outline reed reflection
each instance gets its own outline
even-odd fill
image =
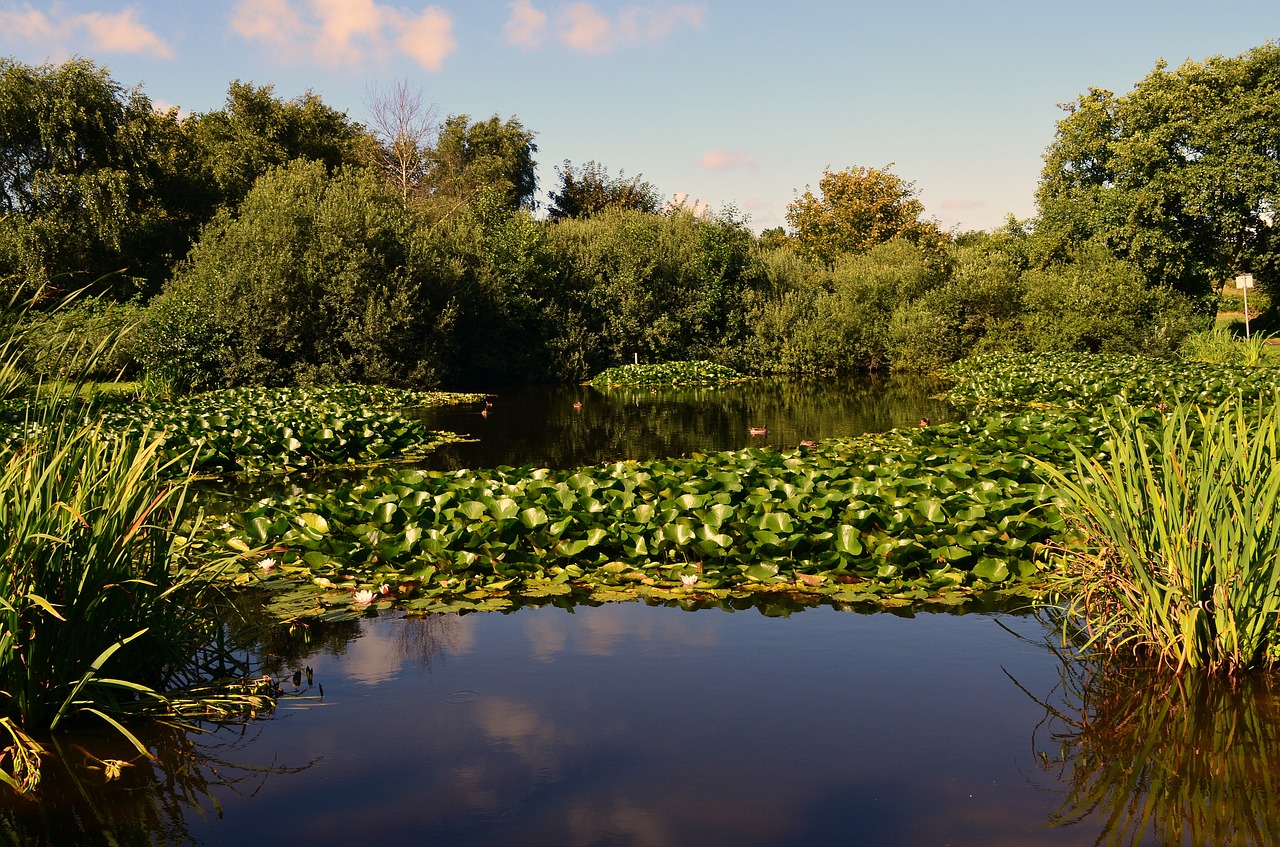
[[[294,766],[246,764],[244,750],[261,731],[261,725],[222,727],[200,736],[181,726],[156,725],[136,731],[152,755],[144,756],[118,736],[87,736],[50,741],[50,754],[37,794],[28,797],[5,792],[0,798],[0,838],[14,845],[73,845],[123,847],[139,845],[200,843],[192,833],[211,818],[220,818],[227,795],[253,797],[270,777],[305,772],[314,762]]]
[[[1061,684],[1046,706],[1047,714],[1033,738],[1038,767],[1057,777],[1066,788],[1064,798],[1052,821],[1056,826],[1103,825],[1098,845],[1181,844],[1237,847],[1280,844],[1280,805],[1276,801],[1280,780],[1280,680],[1271,674],[1228,680],[1187,673],[1176,675],[1136,666],[1097,666],[1091,662],[1065,660]]]

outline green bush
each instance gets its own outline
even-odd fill
[[[187,261],[153,306],[144,332],[146,365],[188,387],[242,384],[303,384],[329,382],[420,384],[432,381],[438,363],[428,289],[438,278],[427,257],[413,247],[412,220],[397,195],[372,172],[345,170],[331,177],[321,162],[296,161],[260,177],[235,216],[222,212],[204,231]]]

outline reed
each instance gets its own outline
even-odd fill
[[[1152,428],[1139,423],[1137,412],[1120,403],[1104,415],[1109,434],[1108,451],[1098,455],[1076,454],[1073,468],[1039,465],[1063,498],[1064,512],[1073,520],[1081,543],[1066,550],[1064,561],[1072,595],[1071,615],[1083,624],[1088,648],[1151,655],[1176,669],[1197,668],[1235,672],[1270,663],[1267,647],[1276,634],[1280,603],[1280,463],[1277,458],[1279,396],[1257,404],[1233,401],[1205,410],[1180,403]]]
[[[200,521],[188,513],[185,459],[160,460],[161,438],[147,429],[134,434],[106,431],[90,404],[79,401],[84,379],[43,385],[23,381],[22,340],[13,333],[0,346],[0,392],[11,386],[8,446],[0,449],[0,726],[11,742],[0,757],[0,780],[23,792],[36,788],[46,745],[37,739],[89,719],[107,723],[146,754],[126,723],[137,715],[183,717],[197,713],[204,698],[219,717],[228,713],[226,688],[212,683],[206,664],[212,651],[225,660],[229,652],[218,647],[222,627],[214,614],[213,576],[235,560],[205,561],[190,544]],[[258,685],[238,691],[241,708],[250,713],[271,707],[271,692]]]

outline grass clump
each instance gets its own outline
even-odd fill
[[[1073,468],[1039,464],[1064,501],[1063,512],[1073,520],[1083,545],[1068,550],[1065,556],[1073,597],[1071,611],[1084,625],[1089,647],[1108,653],[1145,653],[1172,667],[1234,672],[1275,663],[1276,655],[1268,652],[1276,637],[1280,598],[1280,463],[1277,459],[1279,393],[1268,404],[1250,405],[1232,401],[1204,409],[1179,402],[1158,425],[1146,426],[1122,403],[1103,413],[1110,438],[1102,453],[1076,453]]]
[[[86,381],[80,378],[52,391],[30,378],[18,353],[23,344],[12,332],[0,346],[0,395],[9,400],[26,396],[24,420],[12,424],[0,455],[0,730],[10,741],[0,754],[0,780],[24,793],[37,788],[48,735],[88,720],[110,725],[146,756],[148,752],[126,726],[133,716],[174,719],[268,710],[275,701],[270,684],[246,681],[247,667],[221,642],[224,629],[213,612],[214,575],[234,560],[207,561],[189,543],[197,529],[185,517],[189,457],[162,458],[163,441],[150,429],[129,433],[111,430],[97,416],[93,406],[74,401]],[[75,361],[94,362],[91,354]]]
[[[1273,363],[1268,360],[1267,351],[1269,335],[1265,333],[1255,333],[1246,339],[1226,329],[1219,328],[1190,335],[1184,340],[1181,350],[1183,357],[1190,361],[1229,365],[1256,366]]]

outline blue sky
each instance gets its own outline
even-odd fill
[[[0,53],[32,64],[83,55],[107,66],[119,83],[141,86],[154,101],[196,112],[220,108],[231,79],[273,84],[284,98],[312,89],[330,105],[364,121],[370,89],[403,80],[420,89],[441,115],[516,116],[537,135],[540,182],[544,189],[556,187],[555,164],[596,160],[615,172],[641,173],[667,197],[686,197],[719,209],[733,203],[758,229],[785,224],[786,205],[828,167],[885,166],[916,185],[928,214],[948,227],[989,229],[1011,214],[1029,218],[1042,158],[1061,113],[1057,106],[1094,86],[1125,93],[1163,58],[1175,67],[1184,60],[1236,54],[1280,36],[1280,4],[1273,0],[1164,0],[1078,0],[1070,4],[1027,0],[920,0],[916,2],[713,0],[559,2],[555,0],[236,0],[232,2],[0,2]]]

